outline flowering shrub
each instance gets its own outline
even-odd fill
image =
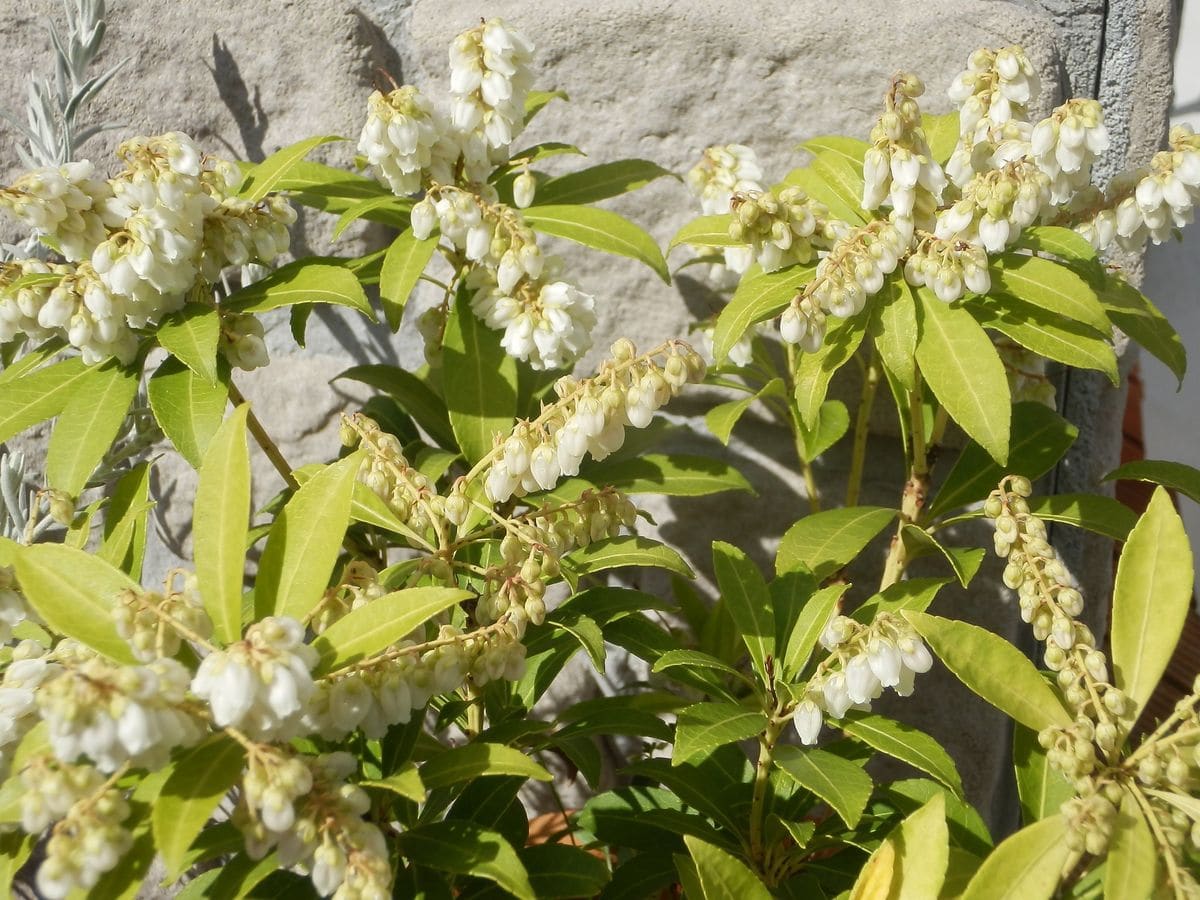
[[[368,97],[356,173],[305,160],[322,135],[239,169],[177,133],[122,142],[122,169],[105,179],[91,163],[57,158],[0,189],[0,205],[46,248],[0,264],[0,440],[54,417],[42,488],[30,494],[14,462],[0,468],[6,538],[0,536],[0,854],[4,883],[31,876],[43,896],[133,896],[153,878],[187,896],[242,896],[252,891],[329,896],[650,896],[676,885],[694,897],[1194,897],[1200,832],[1198,691],[1144,734],[1135,726],[1173,651],[1192,595],[1190,552],[1179,518],[1161,488],[1142,517],[1105,496],[1034,497],[1032,482],[1067,452],[1077,430],[1054,411],[1045,360],[1116,375],[1114,325],[1183,375],[1180,341],[1154,307],[1096,256],[1114,243],[1132,250],[1188,221],[1200,182],[1200,148],[1191,132],[1173,131],[1169,150],[1099,193],[1089,169],[1108,141],[1097,103],[1071,99],[1038,124],[1027,119],[1038,81],[1020,48],[976,52],[949,90],[961,113],[924,118],[916,76],[896,75],[868,142],[830,135],[805,143],[813,159],[771,186],[749,147],[712,146],[686,178],[704,213],[671,242],[695,247],[729,302],[701,329],[716,368],[676,336],[645,352],[621,338],[591,375],[570,374],[591,341],[597,303],[538,242],[549,234],[669,271],[656,243],[633,222],[591,205],[669,173],[644,159],[607,163],[551,178],[535,167],[542,158],[579,152],[565,143],[518,148],[523,126],[559,94],[533,91],[531,40],[494,19],[467,30],[451,44],[449,97],[408,85]],[[637,533],[639,494],[699,495],[750,487],[721,460],[648,452],[655,412],[698,382],[742,393],[708,411],[708,428],[724,442],[755,401],[791,430],[813,510],[782,535],[771,580],[729,542],[712,547],[719,600],[710,608],[685,583],[691,571],[675,549]],[[292,469],[235,384],[236,371],[269,365],[260,315],[287,306],[298,343],[313,303],[333,303],[423,335],[426,367],[359,366],[343,374],[381,393],[341,419],[342,452],[330,463]],[[932,737],[870,709],[886,688],[907,697],[936,661],[1013,720],[1023,827],[994,845],[950,757]],[[1050,674],[990,631],[926,611],[943,585],[974,580],[985,550],[951,545],[947,528],[983,516],[995,522],[995,549]],[[196,470],[192,566],[154,587],[140,584],[150,508],[148,416]],[[1108,654],[1080,618],[1085,599],[1047,539],[1047,520],[1123,539]],[[269,270],[286,251],[296,204],[398,228],[388,249],[359,258],[309,257]],[[533,708],[579,651],[603,669],[608,644],[646,660],[654,680],[548,714]],[[895,509],[859,505],[870,417],[881,381],[895,401],[908,474]],[[567,761],[591,790],[583,809],[562,813],[562,843],[532,843],[519,792],[527,780],[552,781],[548,761]],[[851,432],[851,413],[829,387],[853,358],[864,370],[844,505],[814,490],[811,463]],[[852,608],[845,568],[886,528],[893,532],[876,591]],[[251,437],[285,480],[285,492],[260,512],[251,506]],[[636,565],[674,574],[672,599],[609,583],[602,573]],[[623,782],[605,791],[595,736],[625,735]],[[935,487],[932,466],[952,421],[969,440]],[[1117,474],[1194,488],[1186,467],[1146,464]],[[920,777],[879,781],[865,766],[876,752],[900,760]],[[405,305],[421,279],[440,296],[415,322]],[[909,563],[924,555],[941,561],[947,577],[908,578]]]

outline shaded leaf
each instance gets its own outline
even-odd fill
[[[229,737],[219,735],[187,751],[174,762],[152,809],[152,827],[155,845],[166,866],[169,880],[178,877],[186,867],[186,854],[221,800],[242,774],[245,752],[241,745]]]
[[[480,742],[473,742],[462,746],[445,749],[423,765],[420,770],[421,782],[430,790],[457,784],[482,776],[516,776],[542,781],[552,781],[551,774],[521,750],[499,744]]]
[[[447,323],[443,347],[443,386],[450,422],[459,447],[468,462],[475,464],[492,450],[494,434],[507,433],[512,426],[517,412],[517,362],[501,347],[499,334],[492,331],[472,313],[468,292],[460,287],[453,314]]]

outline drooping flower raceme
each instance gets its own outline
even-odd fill
[[[940,300],[950,303],[960,298],[967,291],[982,295],[989,291],[991,286],[987,255],[983,247],[977,244],[928,236],[921,240],[905,262],[904,273],[909,285],[929,287]]]
[[[1058,205],[1069,201],[1075,193],[1090,184],[1091,168],[1096,158],[1109,147],[1109,136],[1103,120],[1103,111],[1098,101],[1087,99],[1071,99],[1057,108],[1049,117],[1041,121],[1033,128],[1030,139],[1030,147],[1033,160],[1050,179],[1050,203]]]
[[[414,87],[407,85],[385,94],[375,90],[368,99],[368,115],[357,146],[378,179],[388,185],[397,196],[415,195],[421,188],[422,172],[429,169],[433,160],[433,148],[446,127],[430,102]]]
[[[885,97],[885,111],[870,133],[871,146],[866,152],[863,163],[864,184],[862,201],[863,209],[874,210],[887,202],[899,217],[912,219],[918,227],[928,227],[941,200],[946,181],[943,171],[933,156],[921,125],[921,114],[915,98],[924,93],[924,85],[915,75],[902,74],[893,79],[891,88]]]
[[[699,201],[705,215],[718,215],[730,212],[732,200],[735,194],[753,195],[762,193],[765,189],[763,182],[764,176],[756,155],[751,148],[738,144],[710,146],[704,150],[699,162],[687,173],[686,180],[689,188]],[[744,273],[754,259],[751,248],[738,246],[723,248],[724,268],[735,274]],[[714,281],[725,281],[725,272],[713,271]]]
[[[733,216],[729,231],[730,237],[739,242],[748,244],[753,258],[766,273],[793,264],[810,262],[815,256],[814,240],[819,246],[827,246],[833,236],[827,228],[828,211],[823,205],[809,198],[801,187],[790,185],[776,193],[772,190],[733,194],[731,201]]]

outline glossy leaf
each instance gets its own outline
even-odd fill
[[[199,468],[211,442],[221,425],[228,400],[227,386],[220,382],[211,382],[197,374],[178,359],[166,359],[147,384],[147,394],[155,419],[183,458],[194,468]]]
[[[956,577],[964,588],[968,587],[981,565],[985,552],[984,548],[962,548],[946,546],[927,531],[906,522],[901,528],[900,535],[908,552],[908,559],[915,559],[927,553],[938,553],[949,563]]]
[[[439,444],[445,447],[456,446],[455,438],[445,406],[425,381],[414,374],[394,366],[377,364],[351,367],[335,378],[358,381],[388,394]]]
[[[1033,480],[1048,472],[1066,453],[1078,436],[1078,429],[1053,410],[1039,403],[1026,401],[1015,404],[1012,410],[1010,446],[1008,463],[1004,466],[996,464],[989,453],[977,443],[972,442],[963,450],[928,508],[928,517],[937,516],[949,510],[985,499],[1006,474],[1022,475]]]
[[[668,251],[683,244],[705,247],[720,247],[739,246],[740,242],[733,239],[729,231],[733,216],[726,214],[705,216],[694,219],[680,229],[672,238],[668,246]]]
[[[981,327],[964,308],[943,303],[924,287],[916,291],[919,303],[920,336],[917,347],[917,362],[928,385],[953,419],[1002,466],[1008,460],[1011,397],[1005,370],[991,341]]]
[[[253,203],[262,200],[272,191],[280,188],[280,184],[307,155],[320,145],[346,139],[333,135],[323,135],[310,137],[276,151],[246,172],[239,192],[239,196]]]
[[[1050,766],[1047,754],[1038,742],[1036,733],[1020,725],[1014,725],[1013,759],[1023,824],[1028,825],[1057,813],[1064,802],[1075,796],[1074,788],[1059,771]]]
[[[753,493],[753,489],[741,473],[726,462],[715,458],[680,454],[649,453],[623,459],[610,459],[599,463],[589,462],[583,468],[580,479],[570,479],[559,484],[552,493],[557,497],[572,498],[579,496],[570,487],[571,482],[582,482],[582,478],[599,487],[613,486],[628,494],[656,494],[670,496],[704,496],[733,490]]]
[[[803,141],[799,147],[816,156],[821,153],[827,152],[844,157],[848,162],[861,168],[869,144],[860,139],[838,135],[823,135]]]
[[[897,613],[903,610],[925,611],[941,588],[951,581],[946,578],[915,578],[895,583],[867,600],[852,613],[852,619],[868,625],[880,612]]]
[[[559,90],[547,91],[533,90],[526,94],[524,106],[524,121],[527,125],[544,107],[557,98],[569,103],[569,97],[565,91]]]
[[[605,860],[580,847],[559,843],[547,843],[523,848],[518,853],[527,872],[536,896],[541,900],[566,900],[573,898],[596,896],[610,880],[609,868]]]
[[[473,742],[462,746],[445,749],[425,763],[420,770],[421,779],[426,788],[431,790],[464,782],[481,776],[516,776],[542,781],[552,781],[550,773],[521,750],[500,744],[481,742]]]
[[[28,602],[50,628],[62,634],[66,634],[119,663],[132,664],[136,662],[128,645],[117,633],[111,610],[120,592],[138,587],[126,574],[93,555],[60,544],[36,544],[21,549],[15,556],[14,562],[18,581]]]
[[[45,459],[46,477],[50,486],[75,498],[79,495],[120,431],[140,381],[140,373],[124,367],[113,361],[94,367],[77,384],[76,391],[63,408],[51,436]]]
[[[1116,355],[1109,341],[1099,336],[1092,329],[1079,325],[1056,314],[1026,305],[1026,309],[1004,308],[986,304],[969,304],[965,307],[981,325],[999,332],[1024,347],[1042,356],[1069,366],[1103,372],[1115,386],[1119,383]]]
[[[426,789],[419,771],[414,765],[408,764],[399,771],[381,779],[358,780],[358,785],[365,788],[374,788],[387,791],[418,803],[424,802],[426,798]]]
[[[840,598],[848,588],[843,584],[834,584],[814,592],[801,609],[787,638],[780,658],[783,677],[794,677],[799,675],[807,664],[825,626],[838,607]],[[775,596],[775,585],[790,577],[791,573],[779,577],[772,586],[772,595]]]
[[[1065,261],[1096,264],[1100,272],[1097,252],[1084,236],[1070,228],[1058,226],[1035,225],[1024,229],[1021,235],[1019,245],[1043,253],[1049,253]]]
[[[1178,462],[1154,460],[1135,460],[1121,466],[1105,475],[1103,480],[1136,480],[1155,483],[1184,494],[1196,502],[1200,504],[1200,469]]]
[[[1192,606],[1193,564],[1191,548],[1181,520],[1164,488],[1157,487],[1147,509],[1129,535],[1119,560],[1114,588],[1110,636],[1115,683],[1135,704],[1130,718],[1135,718],[1152,694],[1168,664],[1178,642],[1188,611]]]
[[[670,283],[670,275],[660,249],[652,237],[637,225],[611,211],[592,207],[568,205],[546,205],[532,207],[523,211],[524,218],[531,227],[540,232],[564,238],[605,252],[630,258],[643,262],[655,271],[664,282]]]
[[[926,900],[940,896],[949,860],[949,835],[946,819],[944,795],[936,795],[906,819],[886,839],[896,847],[895,877],[889,897],[898,900]]]
[[[352,493],[362,456],[361,451],[328,466],[298,489],[285,506],[272,526],[260,561],[255,588],[256,613],[260,617],[269,615],[288,616],[301,621],[320,600],[327,586],[348,524]]]
[[[884,364],[907,389],[912,390],[916,387],[915,353],[918,339],[917,302],[913,290],[901,275],[887,279],[884,289],[874,300],[869,330],[877,350]]]
[[[238,313],[258,313],[298,304],[323,303],[353,308],[374,322],[375,317],[359,278],[345,266],[332,265],[301,259],[277,269],[265,278],[241,288],[229,296],[222,306]]]
[[[856,557],[860,551],[896,517],[896,510],[869,506],[859,506],[833,509],[810,515],[799,520],[783,535],[776,558],[776,572],[781,573],[803,566],[813,573],[818,579],[823,579]]]
[[[5,383],[0,391],[0,441],[5,441],[29,427],[59,414],[78,391],[80,385],[91,371],[77,356],[39,369]]]
[[[957,111],[941,115],[922,114],[921,123],[926,135],[926,139],[935,161],[943,165],[949,160],[958,141],[960,133],[960,119]]]
[[[394,332],[399,329],[406,303],[437,248],[438,236],[433,234],[423,240],[416,239],[411,229],[402,232],[390,245],[384,257],[379,280],[380,299],[388,326]]]
[[[659,178],[674,177],[673,173],[650,161],[641,159],[627,159],[601,164],[550,179],[538,188],[534,203],[538,206],[549,204],[589,204],[621,195],[638,189]]]
[[[721,746],[754,737],[766,727],[767,719],[761,712],[731,703],[705,702],[687,707],[679,711],[677,715],[672,765],[678,765]]]
[[[1187,354],[1180,336],[1153,303],[1134,287],[1121,279],[1110,277],[1100,292],[1100,301],[1110,320],[1144,349],[1163,363],[1176,377],[1181,386],[1187,369]]]
[[[104,538],[96,555],[130,575],[135,581],[140,577],[148,529],[148,516],[155,503],[151,498],[151,463],[144,461],[136,465],[117,481],[105,513],[103,530]]]
[[[770,900],[772,894],[745,863],[721,848],[688,834],[683,838],[693,861],[702,893],[701,900]]]
[[[1026,727],[1039,731],[1049,726],[1070,727],[1072,717],[1047,683],[1020,650],[996,634],[963,621],[947,619],[912,611],[902,613],[929,644],[932,651],[966,687]]]
[[[155,845],[166,865],[168,878],[177,878],[187,866],[186,854],[222,799],[239,779],[244,765],[245,751],[234,739],[220,735],[184,752],[170,767],[170,772],[152,808],[152,827]]]
[[[825,750],[784,745],[776,747],[775,764],[788,776],[829,805],[852,830],[858,824],[874,786],[870,776],[857,764]]]
[[[713,355],[718,364],[725,362],[731,350],[751,326],[782,312],[805,283],[811,280],[814,270],[814,266],[798,265],[775,272],[743,278],[729,301],[720,312],[713,333]]]
[[[507,432],[512,427],[517,411],[517,362],[500,346],[500,336],[477,318],[471,309],[467,291],[460,289],[453,314],[447,323],[443,348],[443,386],[450,422],[459,446],[469,463],[475,463],[492,450],[494,434]]]
[[[1058,494],[1046,496],[1035,496],[1030,498],[1030,513],[1047,521],[1070,524],[1119,541],[1125,541],[1137,521],[1137,514],[1118,500],[1100,495],[1082,494]]]
[[[241,614],[246,545],[251,504],[251,479],[246,426],[249,407],[243,403],[223,422],[213,439],[201,467],[194,508],[193,549],[200,596],[218,639],[227,644],[239,639],[241,634]]]
[[[1001,843],[985,860],[970,882],[960,900],[1032,900],[1036,898],[1051,898],[1059,881],[1063,866],[1071,853],[1066,841],[1067,823],[1061,815],[1055,815],[1017,832]]]
[[[795,399],[804,424],[809,430],[817,427],[821,408],[826,398],[830,382],[834,374],[853,357],[864,337],[870,313],[868,309],[848,319],[832,319],[821,348],[812,353],[803,353],[800,357],[795,380]]]
[[[630,566],[645,566],[665,569],[688,578],[694,577],[692,570],[678,553],[672,548],[654,540],[636,535],[625,535],[595,542],[575,550],[563,557],[563,563],[579,574],[590,574],[605,570]]]
[[[1104,897],[1111,899],[1152,897],[1157,878],[1159,850],[1150,828],[1139,805],[1127,788],[1123,795],[1107,855],[1104,876]]]
[[[182,309],[163,319],[155,331],[155,335],[161,347],[189,367],[195,374],[211,383],[218,378],[217,357],[220,332],[220,320],[218,311],[213,306],[197,303],[190,303]]]
[[[990,265],[993,291],[1008,294],[1020,301],[1091,327],[1106,336],[1110,333],[1111,324],[1095,290],[1079,275],[1071,269],[1052,261],[1038,257],[1009,254]]]
[[[526,871],[512,845],[499,833],[461,820],[446,820],[439,822],[424,823],[397,836],[396,841],[401,851],[411,862],[435,869],[490,880],[519,900],[537,900]]]
[[[757,567],[741,550],[727,543],[715,542],[713,546],[714,569],[723,604],[748,650],[756,671],[766,684],[766,659],[775,655],[775,626],[767,584]]]
[[[816,424],[813,429],[800,428],[803,458],[805,462],[813,462],[844,437],[849,429],[849,413],[844,403],[836,400],[827,400],[821,404]]]
[[[879,715],[852,710],[842,719],[841,728],[845,733],[877,750],[928,774],[950,789],[960,798],[963,794],[962,781],[953,760],[937,741],[923,732],[906,724]]]

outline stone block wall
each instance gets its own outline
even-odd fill
[[[1107,104],[1114,147],[1100,169],[1106,175],[1150,155],[1163,138],[1170,93],[1170,50],[1176,11],[1171,0],[1044,0],[1040,3],[987,0],[868,0],[839,4],[806,0],[770,0],[733,4],[716,0],[538,0],[208,0],[111,0],[104,64],[127,58],[125,68],[94,105],[95,116],[118,126],[84,148],[102,167],[122,136],[182,129],[221,155],[256,160],[285,145],[318,132],[357,136],[371,88],[390,77],[440,91],[448,84],[446,48],[451,37],[483,16],[503,15],[536,42],[539,87],[565,89],[573,99],[544,111],[527,134],[530,143],[551,138],[580,144],[594,163],[638,155],[683,174],[706,144],[740,141],[756,148],[768,173],[780,176],[804,159],[793,147],[805,138],[832,132],[866,136],[889,77],[901,67],[919,74],[928,86],[922,108],[936,114],[952,108],[944,92],[975,47],[1022,43],[1041,74],[1044,91],[1034,114],[1042,114],[1069,94],[1098,96]],[[269,342],[275,365],[244,379],[244,390],[294,465],[335,454],[337,414],[363,396],[329,379],[357,361],[419,363],[419,345],[413,334],[392,335],[333,309],[314,315],[307,351],[295,351],[284,319],[273,320]],[[663,537],[679,544],[700,571],[707,571],[710,540],[736,539],[768,567],[777,536],[806,509],[785,432],[768,422],[751,420],[730,449],[760,495],[652,505]],[[621,334],[646,344],[687,333],[690,321],[713,312],[715,299],[686,271],[669,287],[636,263],[564,247],[575,278],[596,297],[600,324],[585,370]],[[938,734],[957,757],[972,800],[993,811],[998,826],[1012,820],[1015,802],[1005,780],[1005,725],[946,676],[905,704],[903,716]],[[1093,490],[1116,459],[1123,395],[1098,379],[1074,373],[1060,385],[1061,408],[1082,428],[1077,448],[1049,479],[1060,490]],[[59,14],[56,0],[30,0],[0,17],[0,40],[10,77],[0,81],[0,108],[21,109],[23,87],[18,73],[47,71],[49,42],[38,19]],[[162,448],[155,486],[166,508],[149,574],[161,573],[189,552],[185,521],[195,476],[169,448]],[[696,212],[682,182],[665,179],[607,205],[645,226],[662,245]],[[990,564],[971,593],[947,591],[942,611],[979,620],[1019,641],[1019,621]],[[296,254],[354,254],[383,245],[388,235],[378,227],[357,227],[332,244],[330,220],[305,212],[294,247]],[[1057,534],[1097,609],[1111,586],[1106,541]],[[883,434],[872,445],[889,462],[871,469],[863,501],[894,505],[902,479],[894,440]],[[694,426],[704,451],[722,452],[704,433],[701,402],[676,406],[675,417]],[[0,182],[19,170],[13,132],[0,130]],[[834,451],[817,472],[823,486],[844,481],[848,460]],[[256,491],[263,500],[282,485],[263,459],[256,460]],[[317,156],[347,165],[353,143],[325,146]],[[579,671],[566,694],[604,690]]]

